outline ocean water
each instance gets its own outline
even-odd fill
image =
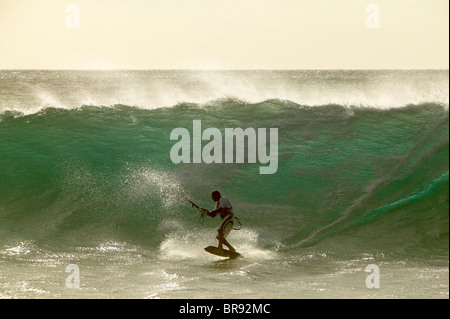
[[[449,298],[449,71],[156,71],[0,71],[0,298],[398,298]],[[175,141],[170,140],[170,132],[179,126],[192,132],[193,120],[202,120],[202,128],[278,128],[278,171],[271,175],[259,175],[260,164],[245,163],[209,164],[173,164],[169,155]],[[199,213],[182,198],[188,198],[203,207],[213,209],[210,192],[217,189],[229,199],[243,225],[242,229],[231,233],[227,239],[243,255],[233,261],[205,253],[204,247],[218,244],[215,238],[220,219],[207,217],[200,224]],[[365,271],[370,264],[378,267],[378,272]],[[79,288],[73,286],[73,277],[79,278]],[[370,276],[378,273],[378,282]]]

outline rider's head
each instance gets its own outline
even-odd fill
[[[221,196],[220,192],[216,190],[217,191],[213,191],[212,193],[212,197],[213,201],[219,201],[221,197]]]

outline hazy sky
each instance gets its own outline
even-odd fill
[[[448,68],[449,50],[449,0],[159,0],[0,0],[0,69],[101,69],[110,68],[133,69],[344,69]],[[379,28],[369,28],[367,21],[376,21],[375,11],[365,12],[368,4],[376,4],[379,9]],[[79,28],[68,28],[76,25],[76,11],[65,11],[71,3],[79,8]]]

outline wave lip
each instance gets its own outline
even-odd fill
[[[32,116],[36,115],[41,116],[49,112],[61,111],[76,112],[76,111],[90,113],[94,110],[105,111],[109,110],[128,113],[133,117],[133,110],[146,112],[150,112],[165,109],[171,109],[182,112],[187,111],[205,111],[212,114],[222,111],[241,113],[244,117],[248,112],[260,112],[262,116],[269,113],[276,115],[280,112],[292,109],[305,111],[311,114],[314,113],[330,117],[335,116],[351,116],[358,112],[362,115],[365,111],[370,112],[386,112],[404,109],[413,111],[423,109],[442,111],[448,112],[448,104],[433,102],[427,102],[419,104],[408,104],[391,107],[368,106],[364,105],[332,104],[315,105],[299,104],[291,100],[269,99],[254,103],[250,103],[239,99],[218,99],[199,104],[195,103],[180,102],[174,105],[149,109],[133,105],[114,104],[112,105],[89,105],[83,104],[76,107],[61,106],[57,107],[49,105],[23,109],[6,109],[0,112],[0,123],[6,118],[13,118]],[[283,116],[279,118],[279,123],[283,123],[287,120]],[[331,113],[326,115],[326,111]]]
[[[97,72],[55,71],[39,72],[41,71],[0,72],[0,114],[9,111],[14,111],[27,115],[39,112],[45,108],[77,109],[84,105],[91,106],[102,106],[127,105],[149,110],[175,106],[181,104],[209,105],[217,100],[232,100],[245,102],[244,104],[255,104],[270,100],[291,101],[299,105],[319,106],[333,104],[347,106],[387,109],[413,104],[434,103],[449,107],[448,70],[424,71],[221,71],[143,71],[139,72],[131,71]]]

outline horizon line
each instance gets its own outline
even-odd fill
[[[238,68],[220,69],[222,68],[215,69],[213,68],[209,69],[197,68],[199,69],[191,68],[144,68],[140,69],[132,68],[128,69],[124,68],[110,68],[112,69],[103,68],[64,68],[0,68],[0,71],[449,71],[449,68],[372,68],[331,68],[327,69],[311,68],[294,68],[290,69],[284,68],[272,68],[274,69],[266,68]]]

